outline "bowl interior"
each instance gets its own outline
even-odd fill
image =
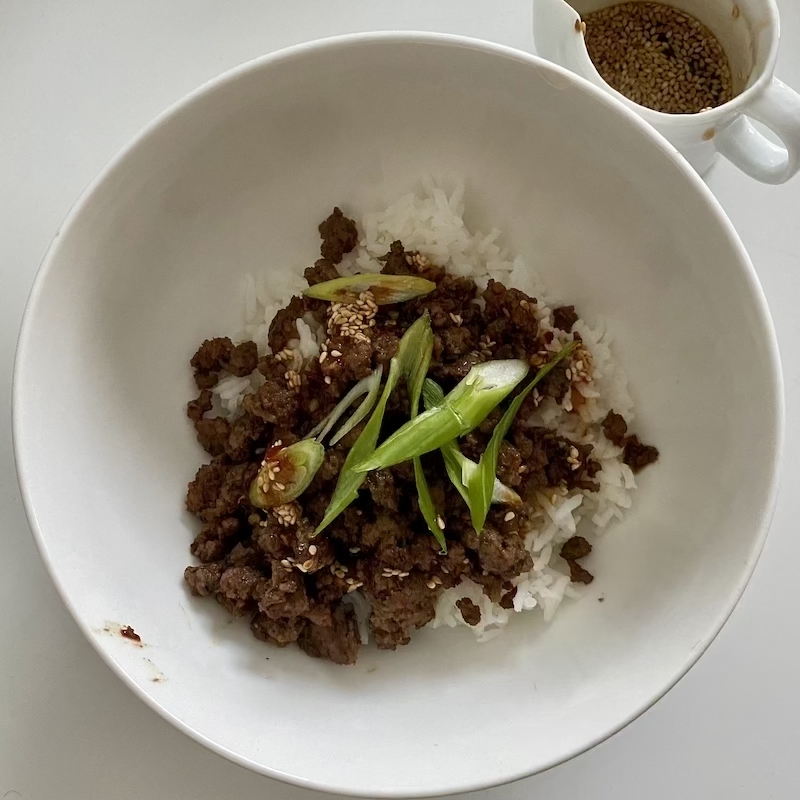
[[[246,67],[189,99],[154,126],[106,172],[58,235],[33,295],[21,341],[15,390],[15,432],[21,482],[41,550],[71,611],[101,652],[148,701],[194,736],[251,767],[307,785],[369,795],[443,792],[489,785],[547,767],[597,742],[644,709],[687,669],[730,613],[756,558],[771,506],[780,423],[780,379],[773,336],[764,301],[740,244],[709,195],[660,140],[592,88],[526,55],[463,40],[408,36],[352,38],[293,50]],[[426,174],[467,179],[469,225],[504,230],[506,243],[535,264],[556,295],[609,322],[637,404],[637,431],[661,448],[662,463],[642,474],[630,516],[597,547],[590,566],[597,577],[584,599],[562,610],[551,627],[522,614],[498,640],[478,645],[467,630],[420,631],[411,646],[392,653],[365,648],[356,667],[342,668],[261,644],[213,603],[190,598],[181,578],[196,524],[183,510],[184,487],[203,458],[183,409],[194,392],[187,361],[202,338],[240,331],[243,274],[266,272],[278,287],[290,283],[317,254],[316,226],[336,203],[355,214],[383,206]],[[142,638],[142,647],[113,634],[117,625],[132,625]]]

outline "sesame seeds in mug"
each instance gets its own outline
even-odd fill
[[[726,54],[712,32],[696,19],[682,10],[657,2],[629,2],[602,8],[585,16],[585,42],[590,57],[602,79],[633,102],[660,112],[679,114],[695,113],[722,105],[733,97],[731,72]]]

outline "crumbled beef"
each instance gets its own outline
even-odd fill
[[[569,367],[566,361],[560,361],[542,380],[538,387],[540,394],[544,396],[552,397],[557,403],[561,403],[571,387],[571,379],[567,375],[567,370]]]
[[[244,377],[251,374],[256,368],[258,364],[258,356],[257,345],[252,341],[245,341],[234,347],[229,356],[226,366],[227,370],[232,374],[238,377]]]
[[[445,523],[446,553],[429,531],[421,511],[412,461],[368,473],[351,503],[315,538],[315,529],[325,514],[350,450],[365,428],[364,420],[325,452],[323,462],[306,491],[292,503],[295,517],[253,507],[248,494],[267,451],[278,439],[286,446],[300,440],[322,421],[355,383],[381,365],[385,376],[403,334],[422,314],[428,314],[434,332],[430,373],[447,393],[477,364],[489,359],[522,358],[535,369],[553,352],[555,332],[538,328],[535,298],[491,280],[480,298],[473,280],[448,274],[419,252],[409,251],[397,240],[382,260],[384,274],[420,276],[435,283],[434,291],[403,303],[379,306],[371,325],[358,337],[337,323],[329,330],[324,359],[309,359],[291,375],[293,356],[281,352],[298,335],[296,320],[309,314],[323,327],[328,326],[330,303],[297,296],[273,318],[268,337],[272,353],[259,358],[253,341],[236,345],[224,338],[206,340],[191,360],[200,394],[186,410],[213,462],[201,467],[187,489],[186,506],[202,525],[190,549],[200,563],[185,570],[185,579],[193,595],[212,596],[234,616],[249,616],[254,637],[279,647],[295,643],[308,654],[342,664],[354,664],[360,645],[355,616],[346,599],[356,591],[372,605],[368,625],[378,648],[392,649],[408,643],[414,631],[433,620],[441,593],[469,578],[491,602],[513,610],[517,578],[532,569],[532,556],[524,544],[530,529],[541,524],[543,494],[551,500],[576,491],[597,491],[599,466],[591,444],[571,440],[541,424],[541,410],[570,397],[576,414],[587,401],[567,375],[568,362],[561,362],[525,401],[499,448],[497,477],[521,496],[512,513],[507,505],[492,505],[480,537],[475,533],[468,508],[444,472],[439,452],[424,455],[421,461],[434,505]],[[304,272],[309,285],[339,277],[336,264],[357,241],[355,227],[338,209],[321,227],[323,257]],[[224,373],[248,376],[256,368],[264,384],[243,398],[241,415],[232,422],[213,414],[211,389]],[[624,449],[624,459],[635,471],[656,459],[657,451],[629,435],[623,418],[611,412],[602,425],[607,438]],[[464,456],[479,461],[508,402],[493,410],[480,425],[459,440]],[[387,400],[381,434],[383,439],[409,419],[409,389],[402,380]],[[592,550],[586,540],[575,535],[559,548],[574,582],[590,583],[594,577],[578,562]],[[465,623],[481,624],[481,603],[463,597],[456,604]],[[564,305],[553,312],[554,326],[570,333],[577,318],[573,307]]]
[[[514,608],[514,599],[517,592],[517,586],[512,586],[511,588],[503,593],[499,602],[499,605],[506,610],[510,610]]]
[[[508,289],[501,283],[490,278],[486,290],[481,294],[485,302],[484,318],[489,321],[486,333],[502,347],[503,340],[507,341],[507,345],[513,352],[513,357],[522,357],[535,352],[538,345],[537,338],[539,330],[535,310],[536,300],[518,289]]]
[[[275,619],[303,616],[310,608],[302,575],[295,570],[286,568],[279,563],[273,563],[271,582],[262,584],[262,589],[257,597],[259,610],[270,618]]]
[[[291,617],[284,619],[273,619],[262,613],[256,613],[251,622],[251,629],[255,637],[260,640],[280,647],[284,647],[297,641],[301,632],[306,625],[306,620],[301,617]]]
[[[473,281],[465,277],[445,275],[439,282],[435,290],[430,293],[404,303],[401,308],[402,315],[409,321],[413,321],[427,311],[430,316],[431,325],[435,331],[456,326],[460,316],[462,324],[472,322],[475,316],[480,314],[479,307],[471,302],[476,297],[477,289]]]
[[[227,337],[221,337],[204,341],[191,359],[190,364],[197,371],[203,373],[215,372],[221,370],[227,362],[231,352],[234,347],[232,341]]]
[[[592,550],[591,544],[582,536],[573,536],[563,544],[560,550],[560,555],[568,564],[570,571],[570,578],[571,582],[588,584],[593,581],[593,575],[586,570],[582,565],[578,564],[578,560],[590,554]]]
[[[186,502],[187,509],[192,513],[200,515],[206,509],[214,507],[225,478],[226,470],[224,466],[216,463],[201,465],[195,477],[188,487]]]
[[[399,343],[399,338],[395,332],[389,327],[376,329],[372,338],[372,350],[375,366],[382,366],[387,369],[391,360],[396,354]]]
[[[184,577],[193,595],[198,596],[206,596],[215,594],[218,590],[221,576],[223,572],[223,566],[219,563],[210,563],[197,566],[190,566],[185,569],[184,573]]]
[[[446,329],[440,334],[442,345],[442,355],[446,360],[451,361],[472,351],[477,346],[477,340],[473,332],[467,328],[455,325]]]
[[[309,286],[311,286],[341,277],[335,265],[326,259],[323,258],[316,261],[314,265],[305,269],[304,276]]]
[[[230,567],[223,572],[220,579],[218,591],[216,596],[218,601],[234,616],[243,616],[253,610],[255,603],[254,598],[260,584],[266,582],[260,571],[251,567],[245,566],[241,567]]]
[[[221,559],[231,546],[240,530],[240,521],[235,517],[228,517],[204,524],[191,546],[191,551],[202,563],[210,563]]]
[[[346,217],[339,208],[335,207],[331,215],[319,225],[319,231],[322,241],[320,249],[322,257],[335,265],[341,262],[344,254],[349,252],[358,244],[358,235],[356,226],[354,221]]]
[[[573,305],[556,307],[553,311],[553,326],[567,332],[571,332],[573,326],[579,317],[575,312]]]
[[[187,415],[192,422],[196,422],[203,418],[204,414],[212,409],[212,392],[208,389],[203,389],[197,399],[189,402],[187,405]]]
[[[570,570],[570,581],[574,583],[583,583],[588,585],[594,580],[594,576],[576,561],[572,560],[567,562]]]
[[[272,353],[277,353],[286,348],[291,340],[299,338],[296,322],[303,315],[305,308],[303,297],[296,296],[291,299],[288,305],[277,312],[270,325],[268,335],[268,342]]]
[[[298,642],[300,648],[310,656],[327,659],[337,664],[344,665],[351,665],[355,663],[361,642],[359,636],[357,623],[353,609],[339,605],[333,614],[330,626],[319,625],[309,621],[302,633]]]
[[[460,611],[464,620],[468,625],[473,626],[478,625],[481,620],[481,612],[479,607],[469,598],[461,598],[456,603],[456,605]]]
[[[521,476],[520,469],[522,466],[522,459],[520,454],[516,447],[510,443],[504,440],[501,444],[498,460],[497,478],[508,487],[518,487],[521,483]]]
[[[465,546],[477,554],[478,562],[482,570],[507,579],[512,578],[532,568],[532,558],[524,543],[524,536],[515,530],[501,530],[488,520],[480,536],[470,527],[462,533],[462,540]]]
[[[230,425],[224,417],[214,417],[212,418],[202,418],[196,421],[195,425],[198,441],[203,448],[212,456],[219,456],[225,452],[226,445],[230,431]]]
[[[282,429],[289,429],[293,427],[296,421],[298,408],[298,398],[296,392],[285,382],[268,380],[253,394],[246,395],[241,406],[246,413],[253,415]]]
[[[657,461],[660,452],[655,447],[641,443],[637,435],[632,435],[627,440],[625,444],[623,457],[624,463],[630,467],[634,473],[637,473],[646,466]]]
[[[384,266],[381,270],[382,274],[395,275],[408,275],[413,273],[401,241],[397,240],[390,245],[390,249],[387,254],[383,257]]]
[[[244,414],[232,423],[225,447],[225,453],[232,462],[237,463],[245,461],[250,457],[253,446],[265,434],[265,425],[263,419],[251,414]]]
[[[394,478],[389,470],[381,469],[369,473],[364,484],[369,491],[375,504],[393,511],[397,511],[398,507],[398,493],[394,483]]]
[[[415,572],[402,579],[394,578],[383,579],[381,575],[374,576],[373,583],[366,593],[372,604],[370,622],[377,646],[381,649],[394,649],[409,642],[412,631],[422,627],[435,617],[435,603],[438,596],[438,591],[429,587],[426,577]]]
[[[590,554],[592,550],[591,544],[582,536],[573,536],[563,544],[560,550],[561,557],[568,561],[582,558]]]
[[[604,433],[607,439],[617,446],[624,447],[627,431],[627,425],[623,417],[612,410],[606,416],[602,424]]]

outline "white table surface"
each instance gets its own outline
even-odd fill
[[[271,798],[278,800],[312,800],[323,796],[268,780],[225,761],[179,733],[132,695],[107,668],[79,632],[51,586],[30,536],[19,498],[13,464],[10,425],[10,377],[19,322],[31,282],[52,235],[82,189],[111,156],[157,113],[205,80],[241,62],[292,43],[355,30],[420,29],[461,33],[531,50],[529,0],[97,0],[0,0],[0,459],[0,530],[2,546],[0,597],[0,796],[4,800],[191,800]],[[796,578],[800,557],[796,508],[800,474],[796,450],[800,443],[800,177],[784,187],[764,187],[721,162],[708,181],[741,234],[758,271],[774,315],[785,369],[788,421],[782,489],[771,533],[756,573],[738,609],[709,651],[665,699],[609,742],[545,774],[471,797],[477,800],[527,798],[554,800],[655,800],[679,798],[750,800],[800,797],[797,748],[800,744],[800,643]],[[782,0],[784,39],[778,75],[800,90],[800,0]]]

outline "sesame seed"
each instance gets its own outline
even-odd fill
[[[325,376],[324,379],[325,384],[330,385],[332,381],[331,377],[329,376]]]
[[[320,355],[319,358],[319,363],[322,364],[326,359],[328,354],[327,351],[323,350]]]
[[[509,522],[515,518],[516,514],[512,511],[508,511],[504,516],[504,520],[505,522]]]
[[[398,577],[403,578],[404,578],[408,577],[410,573],[407,571],[401,571],[403,572],[399,572]]]
[[[438,576],[434,576],[433,579],[432,579],[435,585],[442,585],[442,581],[440,577]]]
[[[356,554],[360,552],[360,548],[358,547],[352,547],[348,549],[351,554]]]
[[[441,566],[441,569],[444,574],[449,574],[449,569],[445,566]]]
[[[285,484],[276,481],[274,484],[275,489],[280,492],[285,490],[286,487]]]
[[[692,16],[677,8],[656,2],[627,2],[599,9],[585,16],[586,46],[593,63],[604,80],[635,103],[666,113],[695,113],[722,105],[735,95],[728,59],[720,43],[708,29]]]
[[[444,530],[445,528],[445,523],[444,519],[440,516],[437,516],[436,522],[440,530]]]
[[[280,563],[283,567],[287,569],[291,569],[292,568],[292,564],[288,561],[289,560],[285,558],[280,561]]]
[[[436,588],[436,583],[432,580],[426,581],[426,585],[429,589],[433,589],[432,590]]]
[[[316,555],[318,551],[317,546],[313,544],[309,546],[308,551],[311,556],[315,556]]]

